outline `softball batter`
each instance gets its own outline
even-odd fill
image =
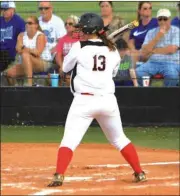
[[[88,39],[88,41],[78,42],[75,43],[68,54],[65,58],[63,64],[63,72],[67,73],[72,70],[73,70],[71,77],[71,90],[74,95],[74,98],[67,117],[64,134],[61,144],[58,151],[56,173],[54,174],[52,182],[47,186],[51,187],[60,186],[63,184],[64,174],[72,158],[74,151],[81,141],[88,128],[93,120],[96,119],[101,127],[109,142],[119,150],[125,159],[130,165],[134,171],[135,182],[145,181],[146,177],[140,166],[138,156],[134,147],[129,139],[125,135],[123,131],[119,110],[116,98],[114,95],[115,91],[115,86],[112,78],[115,77],[121,60],[118,52],[114,44],[106,38],[103,21],[100,16],[93,13],[87,13],[81,16],[78,26]]]

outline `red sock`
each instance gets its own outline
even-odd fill
[[[121,152],[126,161],[128,162],[136,173],[141,173],[142,171],[137,153],[134,146],[133,147],[132,143],[130,143],[122,149]]]
[[[70,149],[66,147],[60,147],[58,152],[57,165],[56,169],[56,173],[63,174],[64,174],[71,160],[73,155],[73,151]]]

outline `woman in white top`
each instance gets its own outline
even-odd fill
[[[41,28],[40,28],[38,19],[34,16],[31,16],[27,18],[26,23],[26,31],[20,34],[19,34],[17,42],[16,49],[18,53],[20,56],[20,63],[11,68],[7,71],[7,75],[9,78],[9,83],[12,85],[14,82],[13,78],[15,77],[22,76],[26,76],[27,78],[27,84],[28,86],[32,86],[32,81],[33,73],[39,72],[46,71],[50,68],[51,64],[51,54],[46,45],[47,41],[45,36],[42,32]]]

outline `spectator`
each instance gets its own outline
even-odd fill
[[[45,36],[40,27],[38,19],[34,16],[31,16],[27,18],[26,23],[26,31],[23,33],[19,34],[17,43],[16,48],[17,51],[21,58],[19,63],[8,70],[7,71],[7,76],[11,78],[19,76],[24,76],[24,74],[27,78],[27,84],[28,86],[32,86],[32,80],[33,72],[39,72],[46,71],[50,68],[51,64],[51,54],[47,46],[46,36]],[[10,85],[14,84],[14,80],[10,79],[9,80]]]
[[[71,15],[66,19],[65,25],[67,33],[66,35],[59,39],[58,43],[56,47],[56,55],[55,60],[56,58],[56,63],[59,67],[59,72],[61,76],[62,74],[62,65],[64,57],[67,55],[72,46],[72,44],[78,41],[79,41],[79,36],[76,34],[74,25],[76,25],[78,23],[79,19],[77,16]],[[66,74],[66,82],[68,85],[69,87],[70,83],[70,74]]]
[[[131,86],[133,85],[131,79],[129,72],[129,71],[132,67],[132,63],[131,52],[128,47],[128,45],[125,40],[121,38],[122,39],[120,39],[116,41],[116,45],[120,55],[121,59],[121,61],[118,72],[115,78],[114,79],[116,86]]]
[[[179,29],[180,27],[180,2],[178,2],[177,5],[177,17],[176,17],[172,20],[171,24],[178,27]]]
[[[15,9],[16,7],[14,2],[9,2],[11,1],[7,2],[1,2],[1,11],[3,16],[0,16],[0,46],[1,44],[0,51],[0,72],[4,71],[7,67],[15,61],[16,53],[16,48],[15,50],[18,34],[25,31],[25,23],[22,18],[15,13]]]
[[[142,47],[142,54],[147,57],[148,55],[149,60],[145,63],[136,69],[136,73],[138,78],[140,78],[143,76],[152,76],[158,74],[162,74],[164,78],[164,85],[167,86],[176,86],[178,82],[178,73],[177,69],[179,68],[179,60],[180,58],[178,48],[180,45],[180,29],[176,27],[171,25],[171,12],[167,9],[161,9],[157,12],[157,16],[159,27],[153,29],[148,32],[145,38],[145,40]],[[140,84],[141,86],[141,81]]]
[[[101,12],[101,16],[104,22],[104,25],[106,30],[106,34],[109,35],[117,29],[118,29],[123,26],[125,22],[124,21],[120,16],[116,15],[114,15],[113,10],[113,2],[111,1],[100,1],[99,4]],[[116,40],[113,41],[115,41],[121,37],[122,36],[117,36]]]
[[[150,1],[140,1],[138,5],[137,18],[139,22],[139,26],[131,30],[129,40],[129,46],[131,50],[140,50],[143,43],[146,35],[148,31],[158,26],[158,23],[156,18],[152,18],[152,5]]]
[[[59,38],[63,37],[66,33],[63,20],[59,17],[53,14],[53,9],[52,4],[48,1],[41,1],[39,4],[39,10],[41,15],[39,18],[39,23],[41,27],[41,28],[46,36],[48,41],[47,46],[52,53],[52,60],[54,60],[55,54],[56,53],[53,53],[55,47],[59,39]]]

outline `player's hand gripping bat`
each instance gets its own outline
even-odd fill
[[[129,23],[122,27],[116,30],[107,37],[110,39],[114,39],[118,36],[123,34],[123,33],[136,27],[139,26],[139,22],[136,20],[132,21],[131,23]]]

